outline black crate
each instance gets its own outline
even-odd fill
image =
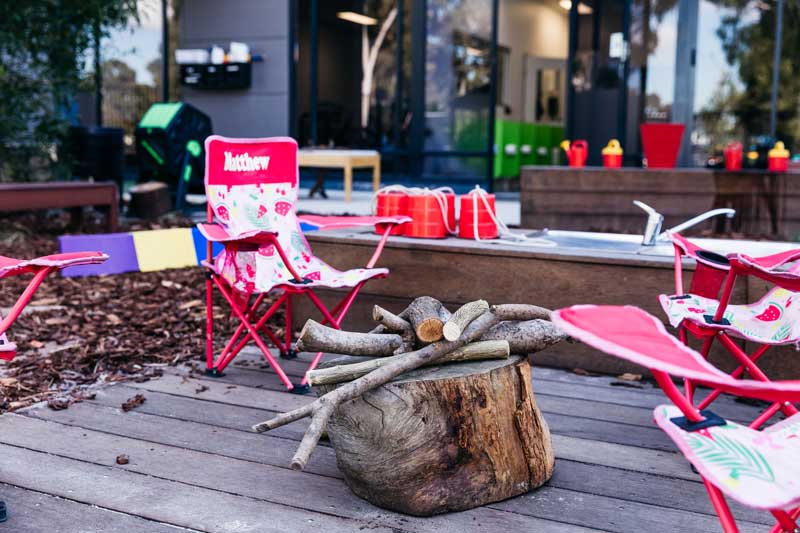
[[[203,90],[222,90],[243,89],[250,88],[252,81],[252,63],[226,63],[224,64],[193,64],[180,66],[181,76],[181,85]]]

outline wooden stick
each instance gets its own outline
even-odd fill
[[[407,357],[407,353],[390,357],[378,358],[351,364],[345,364],[309,371],[306,375],[309,385],[326,385],[340,383],[354,380],[401,357]],[[468,344],[447,354],[431,364],[439,364],[460,361],[495,359],[504,359],[509,357],[510,351],[509,343],[504,340],[493,340],[491,341],[479,341]]]
[[[399,348],[395,350],[395,354],[408,352],[413,350],[416,339],[414,331],[410,323],[399,316],[394,314],[375,304],[373,308],[373,319],[383,325],[388,330],[400,334],[403,342]]]
[[[439,301],[427,296],[415,298],[404,312],[405,318],[409,321],[415,332],[417,339],[420,343],[426,344],[437,341],[442,339],[442,335],[443,321],[439,314],[442,305]]]
[[[352,355],[373,356],[390,356],[404,343],[400,335],[394,334],[380,334],[347,332],[325,326],[309,318],[305,324],[300,334],[297,344],[298,351],[319,352],[325,352]]]
[[[566,335],[547,320],[536,319],[522,322],[504,321],[494,326],[481,337],[482,341],[493,340],[505,340],[509,343],[511,353],[525,355],[540,351],[567,339]]]
[[[335,407],[343,402],[360,396],[365,392],[384,384],[399,375],[429,363],[436,361],[448,353],[477,339],[500,320],[493,314],[488,311],[473,321],[456,341],[443,341],[430,344],[419,350],[407,354],[369,373],[322,396],[313,402],[301,408],[278,416],[273,419],[253,426],[253,431],[262,432],[311,415],[312,422],[305,434],[291,462],[291,467],[296,470],[303,470],[323,431]]]
[[[372,313],[373,320],[385,326],[388,330],[400,333],[400,332],[413,331],[410,323],[399,316],[394,314],[378,305],[374,305]]]
[[[537,319],[550,320],[551,310],[539,306],[524,304],[504,304],[500,305],[495,305],[491,307],[491,311],[502,320],[512,320],[521,321]]]
[[[477,300],[465,304],[458,309],[446,322],[443,327],[443,335],[445,339],[450,341],[455,340],[459,337],[464,328],[473,320],[485,312],[489,310],[489,304],[484,300]]]

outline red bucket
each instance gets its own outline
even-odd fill
[[[375,216],[385,216],[408,215],[408,194],[397,191],[389,191],[387,192],[379,193],[376,198],[376,205]],[[395,226],[390,231],[390,235],[403,235],[405,232],[404,225],[400,224]],[[383,234],[386,228],[386,224],[376,224],[375,229],[376,233]]]
[[[743,147],[741,143],[730,143],[724,150],[724,159],[725,169],[734,171],[742,169],[743,155]]]
[[[495,199],[495,194],[485,194],[486,205],[478,194],[474,192],[460,196],[460,220],[458,236],[465,239],[495,239],[498,235],[498,228],[492,216],[496,216]],[[477,214],[477,227],[476,224],[476,212]],[[490,207],[488,211],[486,204]]]
[[[640,127],[643,148],[648,168],[675,168],[682,141],[684,129],[684,123],[642,123]]]
[[[437,196],[432,194],[410,194],[407,201],[408,209],[407,215],[411,217],[412,221],[403,225],[405,236],[417,238],[445,238],[448,234],[447,228]],[[455,199],[453,194],[445,194],[446,200],[446,212],[447,222],[452,221],[451,229],[455,224]]]

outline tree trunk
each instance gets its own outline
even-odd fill
[[[150,181],[132,186],[129,192],[131,196],[130,205],[130,209],[131,213],[140,218],[147,219],[156,218],[170,211],[172,207],[172,203],[167,185],[161,182]]]
[[[525,358],[513,357],[508,359],[437,366],[415,370],[339,406],[335,409],[327,430],[336,453],[338,465],[349,487],[359,496],[378,506],[408,514],[423,516],[467,509],[519,495],[541,485],[551,477],[554,466],[554,456],[548,427],[537,407],[532,393],[530,367]],[[332,390],[336,386],[321,386],[321,392]]]

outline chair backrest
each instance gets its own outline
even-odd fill
[[[297,144],[292,138],[284,137],[253,139],[234,139],[215,135],[206,138],[206,157],[205,184],[209,203],[218,222],[226,226],[229,232],[236,235],[253,230],[273,231],[296,226],[296,209],[298,181]]]
[[[227,138],[215,135],[207,138],[205,143],[206,153],[205,185],[209,206],[217,222],[225,226],[229,234],[236,235],[255,230],[275,232],[279,244],[290,260],[294,262],[308,259],[311,255],[310,248],[301,230],[296,213],[299,175],[297,159],[297,144],[295,140],[287,137],[252,139]],[[250,287],[255,277],[256,263],[262,272],[284,271],[284,265],[270,245],[265,245],[257,252],[241,252],[238,263],[248,265],[237,269],[236,278],[240,283],[235,288]]]

